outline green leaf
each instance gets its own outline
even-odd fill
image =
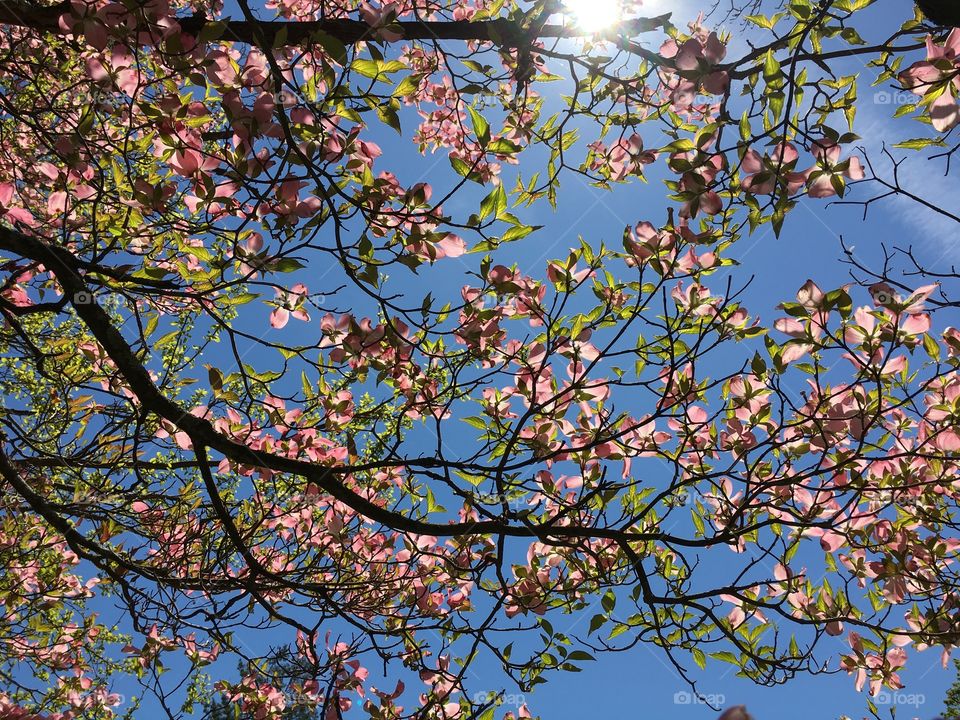
[[[778,21],[784,17],[784,13],[778,13],[770,17],[762,15],[755,15],[747,16],[746,20],[764,29],[772,29]]]
[[[696,531],[697,537],[705,537],[705,523],[699,512],[695,508],[691,508],[691,515]]]
[[[383,75],[394,73],[407,68],[405,64],[396,60],[388,61],[359,58],[355,58],[351,64],[350,68],[359,74],[372,79],[377,80]]]
[[[416,93],[419,87],[419,77],[413,75],[409,75],[402,80],[393,91],[392,94],[395,97],[403,97],[412,95]]]
[[[490,136],[489,124],[484,117],[472,107],[468,105],[467,109],[470,116],[474,131],[477,137],[480,146],[485,148],[489,142]]]
[[[942,147],[946,145],[942,140],[934,138],[917,138],[896,143],[893,147],[903,149],[918,150],[932,146],[937,146]]]
[[[482,185],[484,184],[481,176],[467,163],[458,157],[450,156],[449,159],[451,165],[456,173],[472,181]]]
[[[589,628],[589,633],[593,633],[600,629],[607,621],[607,617],[602,614],[596,614],[591,620]]]
[[[488,147],[486,148],[488,152],[499,154],[510,154],[518,152],[521,148],[519,145],[508,139],[504,138],[498,138],[489,143]]]
[[[610,632],[607,639],[611,640],[629,630],[629,626],[622,623],[618,623]]]
[[[294,258],[282,258],[273,265],[273,269],[278,272],[287,273],[296,271],[305,267],[300,261]]]
[[[479,219],[482,220],[488,217],[492,216],[498,219],[502,219],[502,215],[507,211],[507,198],[502,184],[498,184],[481,202],[480,207]]]
[[[211,365],[207,365],[208,377],[211,388],[215,391],[220,391],[223,386],[223,379],[221,374],[217,368]]]
[[[374,60],[358,58],[351,63],[351,69],[364,76],[375,80],[379,74],[379,64]]]
[[[437,503],[435,498],[429,486],[426,490],[427,508],[427,513],[445,512],[445,508]]]
[[[198,43],[202,45],[208,43],[219,40],[227,29],[227,23],[224,21],[214,21],[208,20],[201,28],[198,38]]]
[[[719,651],[717,652],[710,653],[710,657],[736,665],[740,664],[736,655],[729,651]]]
[[[375,107],[375,111],[382,122],[392,128],[398,133],[402,133],[400,121],[398,114],[393,108],[386,104],[382,103],[378,103]]]
[[[163,335],[159,339],[152,343],[152,348],[160,349],[174,341],[179,335],[180,331],[178,328]]]
[[[146,338],[153,334],[157,327],[159,322],[159,314],[152,314],[149,319],[147,323],[143,332],[143,337]]]
[[[502,237],[502,242],[508,242],[518,240],[543,227],[539,225],[533,226],[519,225],[507,230]]]
[[[326,53],[335,61],[340,65],[344,65],[347,58],[347,51],[344,43],[337,38],[321,30],[312,33],[312,40],[321,46]]]
[[[765,56],[763,70],[764,78],[769,83],[772,81],[781,79],[781,66],[774,54],[773,50],[768,50]]]
[[[862,45],[866,44],[864,40],[854,28],[848,26],[843,29],[840,34],[842,38],[850,44],[857,45]]]
[[[246,304],[260,297],[260,293],[245,292],[233,297],[228,300],[228,304],[236,306]]]

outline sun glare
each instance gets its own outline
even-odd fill
[[[623,14],[623,0],[565,0],[564,4],[571,18],[578,28],[590,33],[596,33],[612,27],[622,20]]]

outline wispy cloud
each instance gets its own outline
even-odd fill
[[[858,114],[857,131],[863,138],[860,143],[871,160],[875,173],[887,182],[894,181],[893,161],[882,152],[886,149],[899,162],[897,177],[900,188],[951,214],[960,216],[960,195],[957,191],[958,175],[956,162],[948,169],[945,158],[929,159],[934,152],[897,149],[892,146],[912,137],[924,137],[931,132],[930,127],[909,118],[892,119],[897,94],[868,88],[863,95]],[[960,261],[960,223],[904,194],[896,194],[877,203],[870,213],[878,212],[891,218],[900,228],[903,234],[899,245],[917,247],[927,257],[939,260]],[[878,184],[859,186],[858,200],[883,194],[886,190]]]

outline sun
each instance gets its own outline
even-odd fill
[[[568,13],[578,28],[589,33],[596,33],[612,27],[622,20],[624,11],[623,0],[564,0],[564,4]]]

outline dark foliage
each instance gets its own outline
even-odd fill
[[[917,0],[916,4],[928,20],[942,26],[960,27],[960,2],[957,0]]]

